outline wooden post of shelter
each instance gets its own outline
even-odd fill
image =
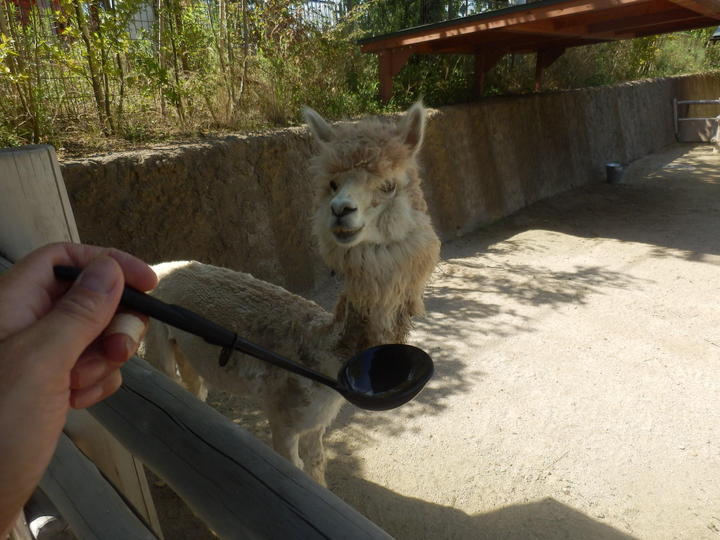
[[[500,60],[506,53],[502,51],[498,51],[489,49],[482,49],[475,53],[474,58],[474,82],[473,93],[478,99],[482,95],[485,85],[485,77],[488,72],[497,65]]]
[[[409,48],[401,48],[399,49],[393,49],[385,51],[379,54],[380,95],[383,102],[387,103],[392,96],[392,89],[393,79],[407,62],[412,52]]]
[[[11,261],[17,260],[34,249],[48,243],[60,241],[75,242],[80,241],[74,218],[53,148],[47,145],[37,145],[13,149],[0,150],[0,252]],[[114,439],[110,433],[85,411],[72,411],[69,415],[65,431],[78,447],[82,449],[152,528],[157,536],[162,537],[159,523],[142,464]]]
[[[544,70],[551,66],[564,52],[565,48],[549,48],[547,49],[542,49],[537,52],[535,82],[535,91],[540,91],[542,86],[542,82]]]

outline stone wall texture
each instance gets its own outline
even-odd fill
[[[119,247],[151,262],[192,259],[241,270],[296,291],[308,291],[329,274],[313,246],[310,222],[313,200],[307,166],[314,144],[306,128],[289,128],[262,135],[232,136],[212,141],[65,161],[61,166],[83,242]],[[578,185],[604,181],[606,162],[628,163],[674,142],[672,99],[717,99],[720,94],[720,75],[712,74],[653,80],[581,90],[486,99],[479,102],[430,110],[421,159],[426,197],[438,233],[445,240],[467,233],[539,200]],[[717,112],[696,108],[683,114],[716,116]]]

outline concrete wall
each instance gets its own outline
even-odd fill
[[[83,242],[117,246],[152,262],[190,258],[242,270],[297,291],[308,290],[328,274],[313,247],[310,235],[311,194],[307,165],[313,144],[305,128],[292,128],[258,136],[229,137],[200,144],[191,144],[68,161],[61,166]],[[498,219],[536,201],[575,186],[605,180],[604,163],[611,161],[627,163],[674,142],[671,99],[707,99],[720,97],[720,74],[655,80],[600,88],[494,99],[431,111],[421,158],[424,168],[424,187],[435,226],[443,239],[450,239]]]

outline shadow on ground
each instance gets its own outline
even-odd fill
[[[469,515],[455,508],[435,504],[415,498],[402,496],[374,483],[349,475],[342,465],[335,462],[329,472],[332,477],[339,477],[344,488],[341,497],[398,540],[409,540],[419,538],[434,538],[446,540],[488,539],[528,539],[549,540],[573,538],[587,540],[630,540],[632,537],[612,527],[590,518],[582,513],[551,498],[547,498],[521,505],[511,505],[485,514]],[[400,523],[397,519],[398,515],[407,516]]]
[[[486,513],[471,515],[452,507],[435,504],[420,499],[397,494],[379,485],[359,478],[353,474],[353,467],[336,460],[331,465],[328,472],[333,481],[329,487],[345,501],[398,540],[414,540],[418,538],[432,538],[446,540],[490,540],[513,539],[558,540],[572,539],[595,540],[633,540],[633,537],[592,518],[552,498],[546,498],[524,504],[511,505]],[[163,486],[155,476],[149,473],[154,500],[160,514],[165,538],[185,538],[189,540],[211,540],[216,538],[206,527],[167,486]],[[404,520],[397,520],[398,515],[406,516]]]

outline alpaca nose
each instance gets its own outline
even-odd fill
[[[333,215],[339,218],[343,217],[356,211],[357,207],[353,206],[349,201],[346,200],[344,201],[331,202],[331,208]]]

